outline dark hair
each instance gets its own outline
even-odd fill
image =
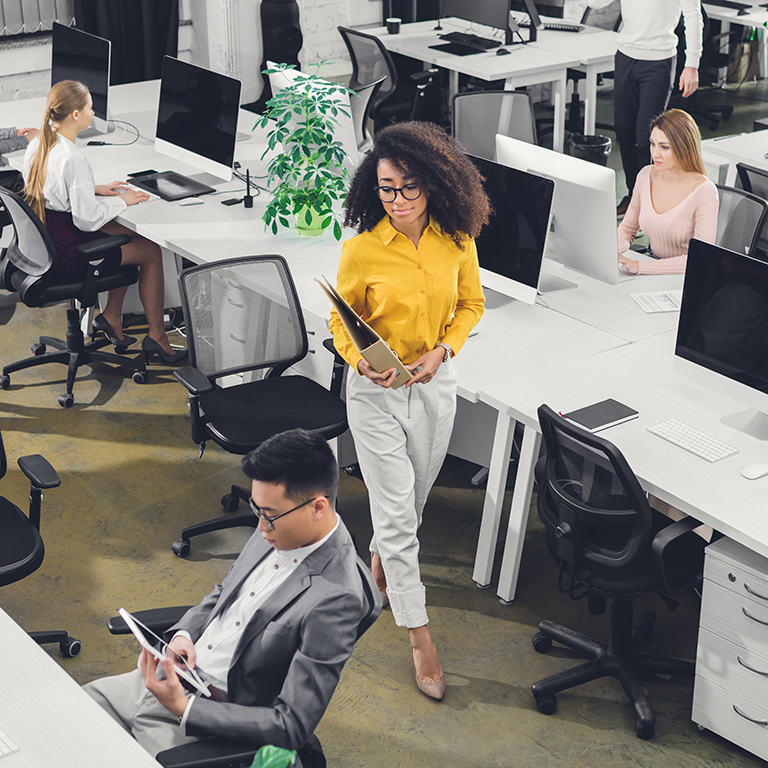
[[[489,219],[489,202],[482,185],[482,177],[474,164],[465,154],[459,143],[438,126],[432,123],[415,121],[395,124],[382,129],[375,135],[373,148],[357,169],[350,186],[346,201],[345,225],[358,228],[359,233],[373,229],[383,217],[383,207],[374,188],[378,185],[377,167],[380,160],[387,160],[403,173],[414,177],[429,196],[428,212],[462,250],[464,237],[476,238]]]
[[[244,457],[241,464],[243,472],[250,478],[261,482],[284,485],[285,496],[300,501],[305,497],[316,495],[326,495],[329,499],[331,506],[335,508],[339,474],[337,460],[328,442],[319,434],[302,429],[294,429],[274,435]]]

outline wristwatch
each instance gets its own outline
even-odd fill
[[[443,362],[448,362],[454,355],[452,348],[446,343],[440,343],[435,346],[444,348],[444,353]]]

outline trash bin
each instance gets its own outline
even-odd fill
[[[611,139],[603,135],[586,135],[578,134],[571,134],[567,142],[567,153],[575,157],[606,166],[611,149]]]

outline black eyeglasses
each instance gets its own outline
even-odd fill
[[[267,517],[255,503],[252,498],[248,499],[249,506],[253,512],[260,520],[264,521],[270,531],[275,530],[274,522],[280,518],[308,504],[318,498],[318,496],[314,496],[291,509],[285,512],[272,517]],[[323,496],[323,498],[328,498],[328,496]]]
[[[411,183],[398,188],[386,185],[378,186],[374,188],[382,202],[390,203],[395,202],[398,191],[404,200],[411,201],[418,199],[421,195],[422,191],[419,184]]]

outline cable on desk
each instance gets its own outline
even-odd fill
[[[140,133],[137,127],[127,121],[116,119],[112,119],[108,122],[116,123],[120,123],[128,126],[136,132],[131,141],[127,142],[109,142],[97,140],[88,141],[87,146],[128,146],[134,144],[140,137]]]

